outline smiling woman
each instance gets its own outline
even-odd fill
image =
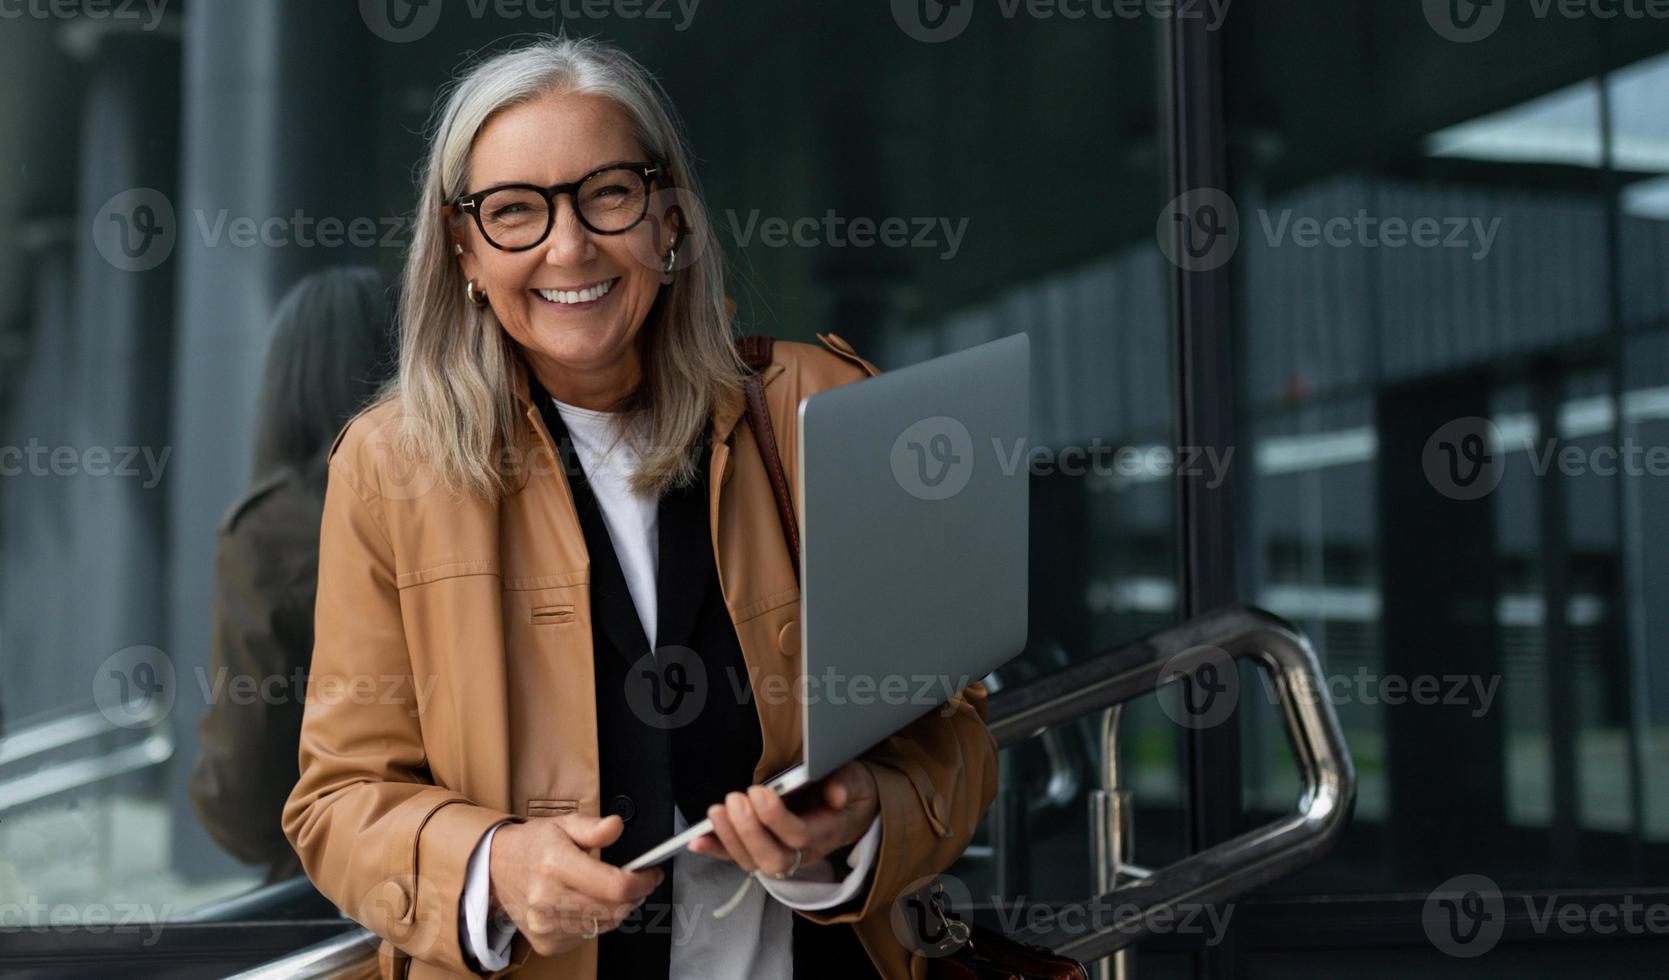
[[[312,676],[300,743],[300,777],[284,809],[284,830],[317,888],[384,940],[384,975],[429,976],[516,968],[533,977],[911,977],[921,966],[889,921],[895,898],[948,867],[965,849],[996,792],[995,746],[984,724],[986,691],[978,682],[787,804],[761,783],[801,757],[800,701],[752,697],[753,684],[784,688],[797,680],[798,586],[763,449],[739,426],[746,373],[729,324],[723,265],[670,103],[647,72],[619,50],[593,42],[548,38],[480,62],[450,90],[433,136],[404,283],[399,382],[336,438],[322,523]],[[823,347],[779,341],[754,386],[772,430],[790,434],[801,398],[876,374],[875,366],[831,334]],[[705,817],[714,830],[661,868],[626,873],[620,866]],[[692,654],[710,683],[672,722],[652,692],[677,684]],[[313,697],[313,693],[369,676],[396,681],[370,704]]]
[[[654,234],[664,222],[644,222],[649,201],[648,184],[661,173],[653,163],[616,164],[642,155],[624,110],[610,97],[559,90],[501,112],[482,128],[470,156],[469,175],[486,189],[459,198],[455,208],[473,215],[478,235],[458,234],[455,247],[462,269],[478,295],[484,291],[496,319],[525,352],[551,395],[571,404],[599,410],[617,410],[637,387],[642,373],[636,337],[662,287],[660,270],[640,261],[640,254],[657,251],[676,258],[678,223],[669,216],[662,242]],[[565,194],[571,199],[566,209],[551,204]],[[574,173],[585,175],[563,184]]]
[[[434,461],[447,484],[488,493],[504,489],[491,457],[494,437],[514,425],[501,394],[510,364],[522,357],[552,397],[578,407],[643,415],[649,443],[631,486],[651,495],[692,479],[696,463],[688,450],[722,393],[738,389],[743,369],[729,343],[722,254],[706,222],[688,220],[701,191],[667,99],[651,76],[622,52],[588,42],[562,41],[514,50],[486,62],[455,85],[433,140],[414,241],[407,264],[406,330],[400,380],[409,449],[445,448]],[[479,356],[459,357],[464,340],[478,346]]]

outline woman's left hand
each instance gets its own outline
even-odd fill
[[[862,763],[851,762],[824,779],[820,785],[800,791],[821,801],[817,807],[800,813],[792,812],[773,789],[755,784],[747,793],[731,792],[723,804],[713,804],[707,812],[716,832],[699,838],[690,846],[693,852],[727,860],[750,872],[757,870],[777,877],[795,868],[795,851],[800,850],[799,867],[813,864],[839,849],[853,844],[867,831],[879,810],[878,790],[872,772]]]

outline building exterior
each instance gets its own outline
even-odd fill
[[[1359,789],[1351,826],[1326,858],[1237,901],[1223,925],[1171,930],[1136,947],[1123,965],[1141,976],[1657,975],[1669,917],[1669,575],[1656,546],[1669,540],[1669,12],[1644,1],[1396,0],[1181,2],[906,0],[877,4],[660,3],[476,0],[30,2],[0,13],[0,443],[0,956],[129,956],[148,933],[31,932],[50,908],[125,910],[156,926],[155,956],[187,955],[207,934],[162,923],[248,891],[262,873],[220,852],[193,814],[187,791],[201,713],[226,692],[207,665],[216,526],[251,484],[257,386],[277,300],[307,272],[357,263],[397,275],[414,200],[411,177],[437,91],[471,52],[558,28],[620,43],[657,72],[688,123],[746,331],[799,340],[832,329],[885,370],[1023,330],[1033,343],[1031,642],[999,683],[1021,685],[1236,601],[1282,615],[1310,636],[1355,761]],[[1276,700],[1246,671],[1231,724],[1178,726],[1162,692],[1126,706],[1118,740],[1138,863],[1157,867],[1290,810],[1298,783]],[[957,872],[975,892],[1052,905],[1091,895],[1089,796],[1104,762],[1095,718],[1004,753],[1024,857],[973,853]],[[227,948],[225,963],[255,963],[330,932],[306,903],[272,912],[267,945]]]

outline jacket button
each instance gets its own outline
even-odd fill
[[[778,638],[778,645],[780,653],[785,656],[792,656],[800,652],[800,642],[799,629],[797,620],[789,620],[780,630]]]
[[[411,899],[407,889],[398,881],[387,881],[382,888],[382,905],[393,921],[407,921],[411,908]]]
[[[623,822],[629,822],[635,815],[636,810],[634,801],[629,796],[623,795],[617,795],[610,803],[608,807],[608,813],[620,816]]]

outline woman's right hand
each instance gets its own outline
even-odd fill
[[[502,825],[493,838],[489,854],[490,912],[505,911],[536,952],[545,956],[561,954],[615,927],[658,886],[665,874],[657,868],[630,873],[591,856],[587,849],[605,847],[617,839],[625,826],[617,815],[599,819],[575,813]]]

